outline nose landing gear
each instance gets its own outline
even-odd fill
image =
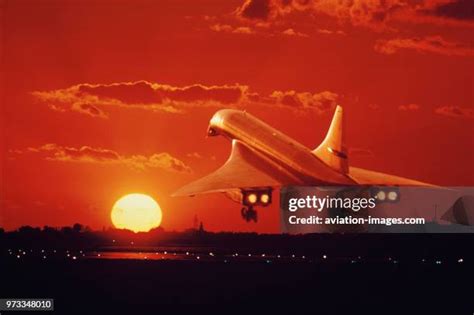
[[[250,222],[252,219],[255,223],[258,220],[257,211],[253,209],[253,206],[244,206],[241,210],[241,214],[243,219],[248,222]]]

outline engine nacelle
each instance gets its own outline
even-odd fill
[[[241,204],[245,206],[251,206],[249,207],[258,206],[267,206],[271,204],[272,200],[272,188],[257,188],[255,189],[240,189],[230,190],[225,192],[226,196],[233,200],[233,201]]]
[[[243,205],[252,207],[255,206],[262,206],[264,207],[270,205],[272,201],[272,189],[270,188],[266,188],[264,189],[242,190],[241,189],[242,197],[242,203]]]
[[[225,192],[226,196],[234,201],[242,204],[241,214],[244,220],[248,222],[253,221],[257,222],[257,213],[254,209],[255,206],[259,206],[264,207],[270,205],[272,201],[272,188],[257,188],[253,189],[237,189],[229,190]]]
[[[399,201],[400,199],[400,189],[397,187],[393,187],[389,186],[385,187],[377,186],[378,187],[373,187],[371,190],[371,196],[377,199],[377,202],[389,202],[394,203]]]

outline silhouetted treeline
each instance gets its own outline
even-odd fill
[[[127,230],[109,229],[101,231],[94,231],[80,224],[75,224],[71,227],[54,228],[46,226],[42,228],[24,226],[15,231],[7,232],[0,228],[0,244],[2,248],[75,249],[92,250],[99,249],[104,250],[116,248],[123,250],[144,250],[148,247],[197,247],[213,248],[222,252],[231,252],[250,253],[261,252],[303,255],[361,255],[365,257],[384,255],[388,256],[406,255],[424,257],[428,257],[442,253],[447,256],[456,256],[470,257],[474,256],[474,234],[315,234],[297,235],[275,234],[239,233],[225,232],[215,233],[192,229],[182,232],[165,231],[161,227],[146,233],[135,233]]]

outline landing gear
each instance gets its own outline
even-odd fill
[[[257,216],[257,211],[252,208],[254,207],[250,206],[244,206],[241,210],[241,214],[243,219],[248,222],[249,222],[252,220],[255,222],[257,222],[258,217]]]

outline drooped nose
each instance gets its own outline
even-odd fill
[[[219,111],[214,114],[209,123],[209,125],[207,131],[207,136],[215,136],[219,134],[218,130],[219,130],[223,122],[222,111]]]

